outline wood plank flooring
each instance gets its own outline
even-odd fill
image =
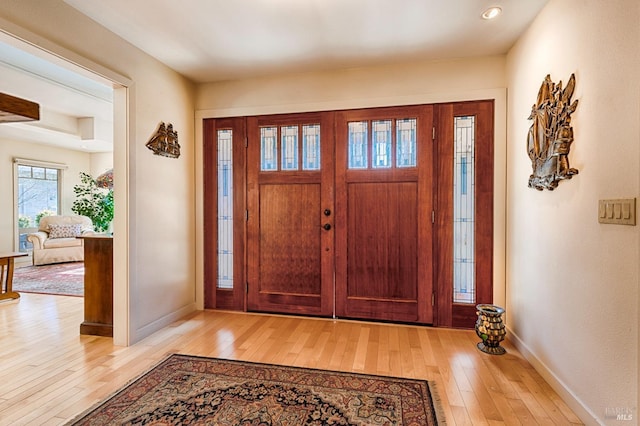
[[[22,293],[21,301],[0,304],[0,425],[61,425],[109,395],[171,353],[181,353],[258,362],[435,380],[448,424],[457,425],[582,424],[578,418],[508,341],[503,345],[509,352],[503,356],[491,356],[476,350],[477,337],[473,331],[349,321],[213,311],[196,312],[130,347],[113,346],[111,338],[79,335],[79,325],[83,319],[83,298]]]

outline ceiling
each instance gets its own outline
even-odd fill
[[[505,54],[549,0],[180,0],[63,0],[69,5],[198,84],[276,74],[359,67],[419,60],[423,61]],[[110,89],[87,78],[72,79],[64,68],[49,67],[4,45],[0,38],[0,91],[40,103],[43,121],[58,114],[73,118],[94,117],[94,134],[107,119],[110,128],[111,106]],[[489,6],[500,6],[504,13],[489,22],[480,16]],[[0,137],[9,127],[43,129],[42,124],[0,124]],[[81,147],[86,139],[81,136],[72,145]],[[10,78],[3,77],[9,71]]]

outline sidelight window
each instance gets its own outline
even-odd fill
[[[217,249],[218,263],[218,267],[217,288],[226,289],[233,289],[233,190],[233,138],[232,130],[218,130],[217,135],[218,210],[218,245]]]
[[[474,116],[454,117],[454,191],[453,198],[454,266],[453,275],[454,287],[454,303],[475,303],[475,224],[475,120]]]

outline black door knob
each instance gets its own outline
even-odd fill
[[[331,229],[331,225],[328,223],[327,223],[323,225],[323,228],[328,231]]]
[[[324,215],[326,216],[330,216],[331,214],[331,210],[329,209],[325,209],[324,211]]]

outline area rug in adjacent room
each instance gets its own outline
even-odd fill
[[[136,379],[109,398],[71,422],[69,425],[154,425],[183,424],[292,426],[297,425],[405,425],[419,426],[445,424],[434,404],[439,404],[427,381],[291,367],[173,354],[165,359],[148,372]]]
[[[30,266],[18,267],[14,269],[12,290],[19,292],[50,294],[74,296],[83,296],[84,292],[84,262],[69,262],[56,264],[37,266]]]

